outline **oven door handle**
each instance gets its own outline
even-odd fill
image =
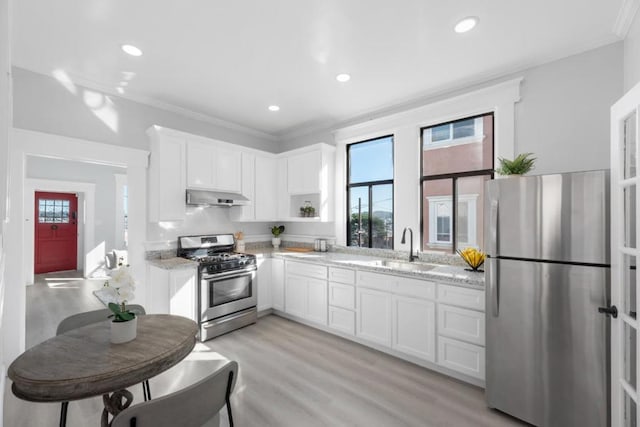
[[[218,273],[208,274],[202,276],[202,280],[213,280],[226,278],[233,277],[240,277],[246,275],[251,274],[257,270],[257,267],[253,266],[253,268]]]

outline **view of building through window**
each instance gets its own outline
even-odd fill
[[[40,199],[38,209],[38,223],[69,223],[69,212],[70,202],[67,200],[45,199]]]
[[[421,129],[422,164],[422,249],[449,252],[469,246],[479,248],[483,248],[483,197],[485,181],[493,178],[493,150],[494,146],[493,125],[493,113],[435,125]]]
[[[393,136],[387,136],[347,146],[348,174],[347,192],[348,210],[347,245],[352,246],[393,249],[393,178],[394,174],[393,165]]]

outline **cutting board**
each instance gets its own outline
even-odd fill
[[[313,248],[299,247],[288,247],[283,249],[285,249],[285,251],[296,252],[304,253],[307,252],[313,252]]]

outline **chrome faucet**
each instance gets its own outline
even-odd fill
[[[402,237],[401,240],[401,244],[406,244],[406,238],[405,240],[406,235],[406,231],[409,230],[410,234],[410,245],[409,258],[409,262],[411,262],[419,258],[418,257],[418,256],[413,254],[413,232],[411,228],[409,227],[405,227],[403,231]]]

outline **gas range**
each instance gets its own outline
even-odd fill
[[[196,305],[198,309],[196,321],[200,324],[199,338],[203,341],[256,322],[257,318],[257,283],[256,279],[257,265],[255,255],[233,252],[234,244],[234,236],[230,234],[183,236],[178,238],[178,256],[198,262],[198,288]]]
[[[234,242],[234,237],[230,234],[222,234],[218,235],[183,236],[178,238],[178,256],[199,262],[200,270],[204,272],[211,273],[222,272],[245,269],[256,265],[256,256],[251,254],[246,254],[233,252]]]
[[[231,252],[216,252],[208,254],[186,255],[185,257],[199,263],[199,269],[204,273],[211,274],[230,271],[246,269],[256,265],[256,256],[251,254],[247,254]]]

